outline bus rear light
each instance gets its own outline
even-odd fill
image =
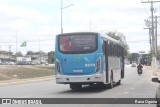
[[[57,72],[61,74],[60,65],[58,61],[56,61],[56,70],[59,71]]]
[[[96,72],[99,72],[100,70],[100,58],[98,58],[96,62]]]

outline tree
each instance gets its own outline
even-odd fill
[[[129,58],[130,62],[135,61],[133,62],[138,62],[139,57],[139,53],[132,53],[130,54],[128,60]]]
[[[126,39],[124,34],[123,33],[115,32],[110,32],[106,33],[107,35],[113,38],[122,42],[124,44],[122,45],[124,49],[124,56],[127,58],[129,58],[129,47],[127,43],[126,44]]]
[[[33,51],[28,51],[26,55],[30,55],[34,53]]]
[[[47,62],[52,63],[54,62],[55,51],[54,53],[54,51],[50,51],[49,53],[48,51],[48,59],[49,61]]]
[[[20,51],[16,53],[16,57],[23,57],[22,51],[21,53]]]

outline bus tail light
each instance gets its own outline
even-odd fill
[[[60,65],[58,61],[56,61],[56,70],[59,71],[57,72],[61,74]]]
[[[100,58],[98,58],[96,62],[96,72],[99,72],[100,70]]]

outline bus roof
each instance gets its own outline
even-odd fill
[[[105,40],[108,40],[117,44],[118,44],[122,45],[123,43],[119,40],[117,40],[105,34],[101,34],[100,32],[101,37]]]

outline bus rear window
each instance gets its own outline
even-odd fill
[[[86,34],[81,34],[77,35],[60,35],[59,38],[59,51],[63,53],[86,53],[93,52],[97,50],[97,36],[94,34],[95,35],[91,34],[93,35],[89,34],[85,35]]]

